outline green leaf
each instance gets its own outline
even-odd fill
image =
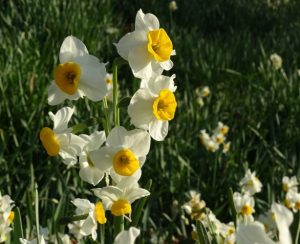
[[[15,215],[13,227],[13,242],[14,244],[18,244],[20,243],[19,239],[22,238],[24,238],[23,234],[23,230],[21,216],[19,208],[17,207],[14,212],[15,212]]]
[[[204,226],[201,221],[196,221],[197,236],[198,238],[199,244],[210,244],[210,243],[207,232]]]

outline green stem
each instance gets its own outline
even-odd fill
[[[39,225],[39,203],[38,188],[37,184],[35,184],[35,213],[36,221],[37,237],[37,243],[40,244],[40,240]]]
[[[295,223],[293,233],[294,239],[294,243],[297,244],[298,244],[300,240],[299,241],[300,227],[300,213],[299,210],[294,219],[295,222],[293,223]]]
[[[101,244],[105,244],[105,224],[100,224],[100,242]]]
[[[115,126],[119,126],[120,125],[119,116],[118,99],[118,68],[117,61],[115,61],[113,65],[113,98],[114,116],[114,124]]]
[[[109,111],[108,106],[107,99],[108,98],[104,97],[103,102],[103,106],[105,118],[103,125],[104,125],[105,133],[107,137],[108,135],[110,130],[109,115]]]
[[[116,237],[120,232],[124,230],[124,217],[122,216],[114,216],[114,237]]]

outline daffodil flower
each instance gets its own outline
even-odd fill
[[[136,239],[139,235],[140,234],[140,230],[134,227],[130,227],[129,230],[125,230],[119,233],[116,237],[114,241],[114,244],[134,244],[134,243]]]
[[[174,118],[177,105],[176,99],[174,95],[176,88],[174,81],[175,75],[169,77],[161,75],[156,77],[149,80],[142,80],[141,84],[141,88],[134,94],[130,102],[128,109],[128,113],[131,119],[131,123],[137,127],[148,131],[151,136],[154,140],[161,141],[167,136],[168,131],[169,121]]]
[[[46,127],[42,128],[40,132],[40,139],[49,156],[54,156],[59,155],[63,158],[65,163],[69,166],[72,166],[77,163],[77,157],[81,152],[85,142],[82,138],[71,133],[71,128],[68,128],[68,123],[71,117],[74,112],[75,108],[64,107],[58,111],[55,115],[51,112],[48,113],[50,117],[54,123],[53,129]]]
[[[242,189],[243,192],[248,193],[251,195],[253,195],[256,193],[260,192],[262,188],[262,184],[258,178],[257,179],[256,174],[254,171],[253,173],[248,169],[244,177],[240,182],[239,184],[241,185]]]
[[[136,200],[143,197],[150,195],[150,193],[148,190],[140,188],[137,182],[141,176],[141,172],[134,175],[134,176],[121,179],[115,186],[108,186],[103,188],[99,188],[93,189],[95,195],[101,199],[106,210],[110,210],[114,216],[126,216],[127,214],[130,219],[132,209],[131,204]]]
[[[56,68],[54,72],[54,80],[48,89],[48,103],[51,105],[56,105],[62,103],[65,99],[76,100],[84,96],[93,101],[100,101],[107,94],[107,88],[104,80],[106,73],[105,64],[99,62],[98,58],[92,55],[89,55],[88,51],[84,43],[77,38],[69,35],[63,42],[60,50],[59,57],[60,63]]]
[[[6,241],[9,233],[12,229],[10,226],[11,226],[14,220],[14,213],[12,210],[12,209],[14,206],[13,202],[10,197],[9,195],[4,195],[2,196],[0,191],[0,243]]]
[[[135,77],[143,79],[148,79],[157,74],[161,74],[165,70],[169,70],[174,66],[170,59],[171,55],[175,55],[172,42],[165,30],[159,27],[159,21],[152,13],[144,14],[141,8],[137,13],[135,21],[135,30],[121,38],[119,42],[116,44],[117,50],[121,57],[128,61],[133,73]]]
[[[97,131],[90,135],[90,136],[81,134],[80,137],[86,141],[86,143],[80,155],[79,156],[79,160],[80,168],[79,175],[81,179],[95,186],[97,184],[103,179],[105,172],[95,167],[95,166],[90,158],[90,152],[99,149],[101,145],[105,142],[106,138],[105,133],[104,131]]]
[[[91,203],[89,200],[76,198],[72,202],[76,207],[76,214],[79,215],[88,214],[88,216],[83,222],[81,228],[81,234],[84,236],[92,235],[92,239],[96,240],[97,236],[97,223],[101,224],[105,224],[107,220],[105,216],[105,211],[101,202],[97,202],[96,204]]]
[[[251,221],[253,220],[252,214],[255,212],[254,205],[254,198],[248,194],[243,194],[243,195],[237,192],[236,191],[233,195],[234,204],[237,212],[238,213],[242,214],[243,218],[248,220]]]
[[[299,184],[296,176],[290,177],[290,178],[286,176],[284,176],[282,180],[282,186],[284,191],[287,192],[291,191],[296,192],[298,191],[298,186]]]
[[[132,130],[128,131],[123,127],[119,126],[114,128],[109,134],[107,138],[106,145],[98,150],[90,152],[90,158],[94,165],[102,171],[106,171],[110,170],[112,174],[113,173],[123,176],[131,176],[142,167],[146,159],[146,155],[147,155],[150,149],[150,142],[151,140],[149,134],[143,130],[137,129]]]

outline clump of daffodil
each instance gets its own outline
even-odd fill
[[[200,133],[199,137],[202,144],[207,150],[211,152],[216,152],[218,149],[219,151],[221,144],[223,147],[223,153],[227,153],[229,151],[230,147],[230,142],[226,142],[226,137],[228,133],[229,129],[229,127],[221,122],[218,122],[218,126],[213,130],[213,134],[211,135],[210,135],[205,131],[207,130],[201,130]]]
[[[59,110],[56,114],[49,112],[49,116],[54,123],[53,129],[46,127],[42,128],[39,136],[42,143],[49,156],[53,156],[60,155],[64,159],[64,163],[71,167],[77,163],[77,157],[82,151],[83,146],[85,145],[85,141],[80,137],[71,133],[72,129],[68,128],[68,124],[74,112],[75,108],[65,107]]]
[[[169,121],[170,121],[174,118],[177,105],[176,99],[174,95],[176,88],[174,81],[175,75],[169,77],[160,75],[155,77],[148,80],[142,80],[140,89],[134,94],[132,98],[128,107],[128,113],[131,119],[131,123],[137,127],[148,131],[151,136],[154,140],[161,141],[165,138],[168,132]]]
[[[93,101],[100,101],[107,94],[107,87],[105,81],[105,77],[106,73],[105,64],[99,62],[98,58],[89,54],[87,49],[83,42],[73,36],[69,36],[63,41],[59,55],[60,64],[54,69],[54,79],[48,90],[48,103],[51,105],[56,105],[62,103],[65,99],[76,100],[84,96]]]
[[[106,210],[110,210],[113,216],[123,216],[131,219],[132,207],[132,203],[136,200],[149,195],[151,193],[147,190],[139,187],[138,181],[141,176],[141,171],[138,171],[134,176],[128,177],[118,178],[117,184],[114,186],[109,186],[101,188],[93,189],[95,195],[101,199]]]
[[[0,191],[0,243],[5,242],[7,239],[9,233],[12,229],[11,226],[14,220],[14,213],[12,210],[14,206],[13,202],[11,199],[9,195],[4,195],[2,196]]]
[[[189,195],[189,201],[183,204],[182,207],[185,211],[191,218],[193,220],[202,220],[206,218],[206,214],[205,210],[206,204],[203,200],[200,199],[200,193],[198,193],[195,191],[190,191],[188,195]]]
[[[99,149],[101,145],[105,142],[106,138],[105,133],[104,131],[96,131],[90,135],[91,136],[82,134],[80,136],[83,140],[84,138],[85,144],[79,156],[79,160],[80,168],[79,175],[82,179],[83,180],[95,186],[97,184],[103,179],[105,172],[95,167],[95,166],[90,158],[90,152]]]
[[[243,179],[239,183],[242,189],[242,192],[247,193],[250,195],[253,195],[261,191],[262,187],[262,183],[260,181],[257,177],[255,172],[252,173],[250,169],[248,169]]]
[[[129,64],[135,77],[143,79],[149,79],[154,75],[161,74],[165,70],[169,70],[173,67],[173,63],[171,60],[171,55],[175,55],[175,51],[173,49],[173,44],[166,31],[162,28],[160,28],[158,19],[152,14],[144,14],[142,10],[138,10],[135,21],[135,30],[121,38],[119,42],[116,44],[117,50],[121,57],[128,61]]]
[[[80,223],[80,234],[83,236],[87,236],[91,235],[94,241],[97,237],[97,224],[105,224],[107,220],[105,214],[105,210],[103,206],[101,201],[100,201],[95,204],[91,203],[89,200],[76,198],[72,202],[76,207],[76,214],[79,215],[88,214],[87,218],[81,222]],[[69,226],[69,228],[74,228],[74,226]]]
[[[286,194],[285,196],[284,203],[287,208],[291,209],[295,212],[296,212],[300,211],[300,193],[298,193],[298,186],[299,184],[296,176],[290,177],[284,176],[282,180],[282,186],[283,190]]]
[[[197,98],[197,102],[200,106],[201,108],[204,104],[204,98],[208,97],[210,94],[211,93],[209,88],[210,87],[206,86],[200,89],[196,89],[195,93],[196,93]]]
[[[146,131],[139,129],[135,129],[128,132],[123,126],[119,126],[112,129],[107,138],[105,146],[97,150],[90,152],[90,158],[93,163],[96,167],[102,171],[108,171],[112,174],[117,174],[121,176],[131,176],[137,172],[142,166],[146,160],[146,156],[150,149],[150,135]]]

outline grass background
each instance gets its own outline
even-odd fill
[[[52,125],[47,115],[50,110],[54,112],[64,105],[72,105],[68,100],[62,106],[50,107],[47,103],[47,88],[53,76],[53,71],[58,62],[59,47],[65,37],[72,34],[84,42],[91,54],[95,55],[108,64],[110,71],[113,59],[118,56],[115,48],[112,44],[133,29],[135,16],[138,9],[155,14],[172,39],[177,55],[173,58],[174,68],[168,74],[176,73],[178,107],[175,118],[171,123],[168,137],[164,142],[152,143],[151,152],[143,169],[142,186],[150,177],[154,181],[151,197],[142,222],[143,240],[148,241],[151,231],[162,237],[168,243],[173,235],[181,239],[180,207],[175,202],[183,203],[186,199],[185,194],[189,189],[199,190],[207,204],[222,221],[230,220],[226,192],[229,186],[238,191],[238,183],[248,167],[256,171],[264,186],[263,192],[258,194],[257,211],[266,209],[268,204],[281,194],[281,180],[283,175],[299,175],[300,133],[300,91],[298,70],[300,59],[300,2],[295,0],[271,6],[265,1],[229,0],[225,1],[209,0],[177,1],[178,11],[171,12],[168,7],[169,1],[114,1],[110,0],[72,1],[20,0],[16,1],[0,0],[0,184],[0,191],[11,196],[20,208],[27,235],[31,234],[35,227],[34,208],[34,186],[38,185],[40,201],[40,222],[42,226],[48,226],[52,232],[64,230],[64,226],[59,226],[56,221],[61,217],[72,213],[74,209],[69,201],[75,197],[92,197],[89,191],[92,187],[80,181],[77,168],[67,169],[58,158],[48,158],[37,136],[41,128]],[[207,152],[199,141],[198,134],[201,129],[214,129],[219,120],[230,126],[228,139],[232,142],[231,151],[227,155]],[[78,112],[73,119],[72,124],[103,116],[101,103],[95,104],[83,99],[75,103]],[[132,95],[140,83],[133,77],[128,66],[120,69],[120,82],[123,96]],[[203,108],[196,103],[195,88],[209,85],[212,95],[205,100]],[[270,66],[269,57],[274,51],[283,57],[283,70],[275,70]],[[130,128],[125,108],[120,121]]]

